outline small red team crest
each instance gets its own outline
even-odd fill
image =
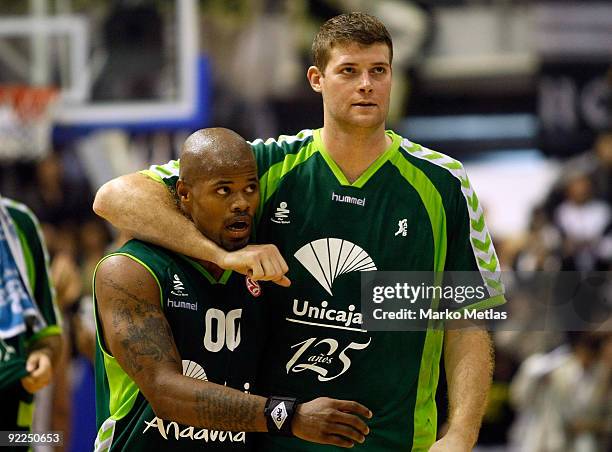
[[[254,297],[258,297],[261,295],[262,291],[261,287],[258,282],[251,279],[250,277],[246,276],[245,278],[246,286],[249,291]]]

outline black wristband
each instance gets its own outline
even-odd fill
[[[293,436],[291,425],[295,410],[298,403],[296,398],[277,396],[270,396],[267,400],[264,412],[266,419],[267,427],[270,434],[285,436]]]

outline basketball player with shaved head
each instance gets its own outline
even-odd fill
[[[97,264],[94,279],[97,337],[96,369],[98,434],[94,450],[165,451],[196,450],[249,451],[252,442],[246,432],[266,432],[270,427],[307,440],[327,444],[350,445],[363,442],[368,429],[363,419],[370,415],[368,409],[358,403],[322,398],[299,404],[275,397],[266,398],[250,394],[257,369],[258,352],[261,348],[260,295],[262,290],[257,283],[238,273],[222,269],[210,261],[199,261],[145,242],[132,240]],[[195,132],[185,142],[181,157],[182,162],[176,193],[180,209],[202,234],[227,251],[242,249],[249,240],[255,211],[259,201],[259,187],[255,159],[250,147],[240,136],[226,129],[206,129]],[[168,235],[180,236],[181,231],[167,230]]]
[[[282,393],[305,399],[323,395],[360,401],[373,411],[367,441],[354,447],[369,452],[407,451],[468,452],[476,442],[491,380],[491,343],[486,331],[462,330],[449,323],[446,328],[421,331],[374,331],[364,328],[359,307],[362,271],[471,271],[486,287],[486,297],[470,307],[484,310],[505,303],[498,259],[484,221],[483,210],[460,161],[428,149],[385,128],[391,92],[393,45],[386,27],[374,16],[357,12],[333,17],[321,26],[312,45],[313,62],[306,75],[311,88],[323,98],[323,127],[277,138],[250,142],[258,165],[261,199],[256,218],[256,242],[262,243],[229,253],[205,238],[183,218],[169,200],[165,186],[172,186],[179,174],[179,161],[152,167],[148,173],[127,175],[100,188],[93,208],[120,229],[190,255],[265,280],[279,282],[267,292],[271,308],[270,339],[264,351],[259,381],[265,394]],[[449,397],[448,431],[438,439],[435,396],[442,356],[444,360]],[[268,452],[294,451],[311,452],[327,451],[329,447],[267,434],[259,449]],[[180,231],[180,240],[167,231]]]

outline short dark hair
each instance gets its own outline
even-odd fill
[[[329,60],[331,49],[335,46],[350,43],[355,43],[366,46],[378,43],[383,43],[387,45],[389,49],[389,62],[391,63],[393,55],[393,47],[390,35],[384,24],[380,20],[373,16],[362,12],[353,12],[336,16],[326,21],[320,28],[314,39],[312,47],[313,64],[323,72]]]

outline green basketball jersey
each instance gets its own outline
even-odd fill
[[[182,359],[183,375],[222,384],[251,393],[258,358],[257,354],[261,347],[256,331],[260,326],[258,301],[254,298],[260,294],[242,275],[227,270],[217,282],[201,265],[188,258],[140,241],[132,240],[111,255],[124,255],[143,265],[158,282],[163,310],[171,328],[176,345]],[[140,451],[185,450],[250,450],[252,439],[243,432],[222,432],[182,425],[158,418],[134,382],[123,370],[104,344],[96,308],[96,318],[98,334],[96,358],[96,401],[98,434],[95,445],[95,451],[118,450]]]
[[[294,136],[251,143],[257,159],[261,190],[261,204],[258,213],[257,242],[276,244],[288,263],[291,288],[269,288],[266,303],[271,303],[270,338],[265,348],[258,381],[262,393],[297,396],[304,401],[323,396],[359,401],[371,409],[375,415],[368,423],[371,431],[364,444],[354,447],[365,451],[426,451],[435,440],[437,423],[435,399],[444,331],[384,332],[364,331],[360,311],[360,272],[365,271],[479,271],[491,297],[471,307],[476,309],[496,306],[504,302],[497,258],[484,222],[482,209],[461,164],[448,156],[429,150],[388,131],[392,144],[355,183],[350,184],[323,146],[320,131],[305,130]],[[260,448],[266,451],[322,451],[330,448],[296,440],[265,435]],[[148,173],[170,184],[175,183],[177,163],[171,162],[163,167],[152,167]]]
[[[3,402],[3,408],[0,417],[0,426],[2,430],[30,430],[34,409],[33,396],[22,387],[20,379],[28,374],[25,368],[28,348],[36,341],[48,336],[61,334],[60,317],[56,310],[54,298],[54,293],[49,274],[49,259],[39,223],[35,215],[25,205],[6,198],[0,198],[15,227],[20,243],[26,267],[26,283],[46,324],[41,330],[36,332],[28,331],[5,340],[0,340],[0,398]]]

